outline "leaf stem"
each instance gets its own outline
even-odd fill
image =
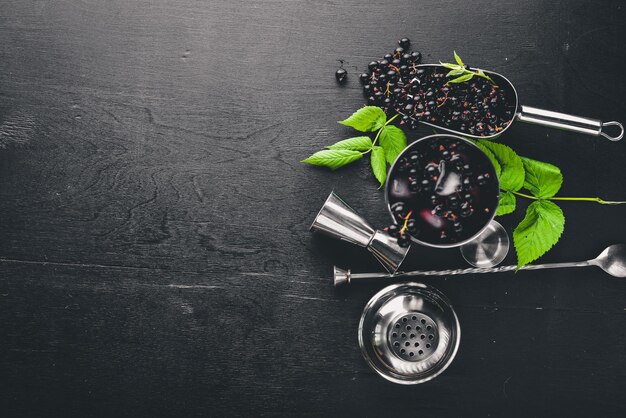
[[[574,201],[587,201],[596,202],[600,204],[609,205],[613,205],[626,204],[626,201],[604,201],[603,199],[596,197],[553,197],[549,199],[551,200]]]
[[[597,197],[561,197],[555,196],[546,199],[546,200],[561,201],[584,201],[595,202],[600,204],[609,205],[613,205],[626,204],[626,201],[606,201]],[[537,197],[523,193],[519,192],[515,192],[511,191],[513,194],[530,199],[535,200],[540,200]]]
[[[376,132],[376,136],[374,137],[374,141],[372,141],[372,148],[368,149],[367,151],[363,152],[363,156],[364,155],[371,151],[374,147],[378,141],[378,138],[385,127],[386,126],[390,124],[396,118],[401,114],[397,113],[391,117],[386,123],[385,121],[385,125]]]
[[[395,115],[388,120],[385,124],[385,126],[389,124],[399,116],[399,114],[397,114]]]
[[[534,196],[522,193],[521,192],[509,191],[510,192],[516,195],[527,198],[535,200],[537,200],[539,199]],[[507,191],[509,190],[505,190],[503,191]]]
[[[381,133],[385,126],[389,124],[399,116],[399,114],[395,115],[385,122],[384,126],[380,128],[377,132],[375,137],[372,143],[372,145],[370,149],[362,152],[361,154],[364,155],[372,151],[378,140]]]
[[[372,148],[370,150],[375,146],[378,140],[383,128],[380,128],[377,132],[377,133],[373,142],[372,143]]]

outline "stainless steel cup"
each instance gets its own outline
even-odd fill
[[[396,271],[406,256],[409,248],[403,248],[399,246],[396,239],[381,231],[375,229],[363,218],[359,215],[333,191],[330,194],[311,225],[310,231],[317,231],[327,235],[368,249],[391,274]]]

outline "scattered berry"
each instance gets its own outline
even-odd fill
[[[343,84],[347,78],[347,72],[345,69],[341,68],[339,68],[335,73],[335,77],[338,83]]]

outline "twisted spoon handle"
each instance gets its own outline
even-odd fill
[[[395,274],[373,273],[359,273],[349,274],[349,282],[358,279],[391,278],[421,276],[433,276],[456,275],[466,274],[487,273],[497,273],[517,270],[517,266],[513,265],[503,266],[491,268],[472,268],[460,269],[440,270],[397,272]],[[533,270],[546,269],[561,268],[584,267],[592,265],[591,261],[583,261],[579,262],[553,263],[548,264],[526,265],[520,268],[520,270]]]

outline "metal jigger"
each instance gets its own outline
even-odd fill
[[[330,236],[367,248],[390,273],[395,273],[406,256],[409,248],[403,248],[398,245],[396,239],[379,230],[375,230],[367,221],[360,216],[335,193],[331,192],[312,224],[309,231],[318,231]]]

